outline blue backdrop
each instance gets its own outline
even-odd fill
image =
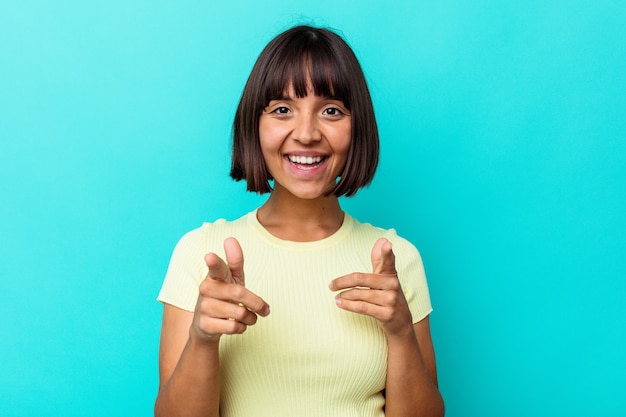
[[[372,89],[382,137],[382,163],[372,186],[342,204],[355,218],[397,230],[416,244],[424,257],[435,310],[431,318],[438,358],[440,385],[450,417],[581,416],[626,415],[626,254],[626,3],[616,0],[537,2],[453,1],[345,2],[331,1],[217,2],[8,0],[0,3],[0,416],[149,416],[156,393],[160,305],[155,300],[174,244],[184,232],[217,217],[237,218],[263,201],[228,179],[230,128],[237,101],[254,60],[269,39],[292,24],[304,22],[333,27],[345,35],[362,62]]]

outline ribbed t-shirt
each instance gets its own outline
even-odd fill
[[[272,235],[257,221],[256,210],[234,221],[218,220],[187,233],[176,245],[158,300],[189,311],[194,311],[198,295],[198,287],[209,271],[203,260],[206,253],[214,252],[224,259],[223,241],[228,237],[235,237],[243,249],[245,286],[270,304],[271,314],[258,320],[241,335],[224,335],[220,340],[221,401],[220,410],[221,417],[332,416],[384,416],[382,391],[385,386],[387,359],[386,339],[376,320],[370,317],[342,310],[335,305],[335,294],[327,287],[334,278],[354,272],[372,272],[371,251],[377,239],[383,236],[392,242],[399,279],[415,323],[427,316],[432,310],[421,257],[413,245],[396,234],[395,229],[384,230],[365,223],[360,223],[346,213],[341,228],[330,236],[319,241],[299,242],[282,240]]]

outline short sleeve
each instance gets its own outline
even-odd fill
[[[393,245],[393,249],[396,259],[396,267],[401,285],[410,309],[414,323],[419,322],[432,312],[432,308],[426,276],[421,256],[415,246],[408,241],[396,235],[394,230],[389,238]]]
[[[206,248],[206,231],[204,226],[193,230],[184,235],[177,244],[173,252],[161,290],[157,298],[161,302],[166,303],[188,311],[194,311],[198,296],[199,290],[199,285],[206,276],[208,269],[204,261],[204,257],[207,253]]]

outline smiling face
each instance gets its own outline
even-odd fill
[[[271,101],[260,116],[259,127],[260,145],[267,169],[274,179],[274,190],[286,191],[300,199],[313,199],[324,196],[334,185],[344,168],[350,146],[352,125],[351,114],[342,101],[327,97],[316,96],[310,89],[305,97],[297,97],[292,86],[284,96]]]
[[[338,172],[342,176],[325,194],[337,196],[351,196],[370,183],[374,176],[379,158],[379,136],[373,106],[365,78],[357,58],[344,40],[331,30],[307,26],[296,26],[280,34],[265,47],[256,61],[242,94],[233,123],[233,143],[230,175],[235,181],[246,180],[247,190],[261,194],[273,191],[270,181],[275,176],[279,188],[288,183],[281,179],[282,169],[274,157],[296,150],[309,157],[322,158],[309,164],[303,159],[292,158],[291,162],[302,185],[306,183],[313,189],[320,172],[327,176],[328,183],[335,181]],[[308,139],[289,133],[294,123],[303,121],[308,110],[316,117],[308,116],[319,138]],[[324,99],[342,111],[343,115],[331,110],[323,112]],[[349,142],[347,156],[342,147],[335,145],[338,136]],[[300,106],[310,98],[318,100],[313,110]],[[283,109],[270,108],[280,101],[286,102]],[[336,132],[350,130],[350,139]],[[277,147],[275,141],[284,142],[284,149]],[[324,158],[323,152],[329,152],[329,156]],[[261,149],[262,140],[266,149]],[[338,164],[333,161],[344,159]],[[307,177],[302,174],[308,169]],[[266,161],[273,166],[266,167]]]

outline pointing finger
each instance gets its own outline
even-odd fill
[[[395,275],[397,272],[395,266],[395,256],[392,249],[392,243],[386,239],[380,237],[376,242],[372,250],[371,258],[372,262],[373,272],[377,274],[390,274]]]
[[[231,275],[235,283],[245,286],[244,269],[243,270],[244,260],[243,252],[239,243],[235,238],[229,237],[224,242],[224,248],[226,257],[226,261],[230,270]]]
[[[232,282],[232,275],[228,266],[221,258],[214,253],[210,253],[205,256],[205,262],[209,269],[208,276],[216,280],[227,282]]]

